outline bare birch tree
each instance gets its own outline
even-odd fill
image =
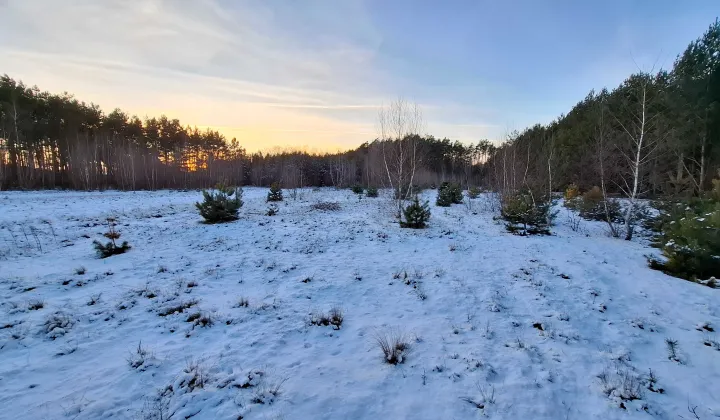
[[[633,235],[638,205],[638,198],[646,191],[642,191],[645,175],[644,166],[649,161],[658,145],[658,137],[652,132],[659,113],[651,110],[653,77],[645,72],[631,77],[626,83],[630,84],[632,94],[627,99],[627,106],[623,114],[629,116],[628,121],[624,122],[615,115],[615,119],[627,141],[619,149],[626,163],[626,169],[618,186],[628,200],[628,205],[625,210],[624,220],[625,226],[625,240],[631,240]]]
[[[423,127],[423,117],[420,107],[415,103],[410,103],[400,98],[381,108],[378,114],[378,119],[382,151],[383,163],[389,184],[394,193],[396,207],[399,217],[404,201],[409,199],[413,192],[413,183],[416,171],[419,165],[419,134]]]

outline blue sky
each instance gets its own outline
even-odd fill
[[[177,116],[185,124],[214,127],[253,150],[287,146],[321,150],[352,147],[377,136],[377,107],[400,96],[421,104],[428,134],[473,142],[482,138],[501,139],[506,132],[539,122],[546,123],[572,107],[593,88],[614,87],[633,71],[667,68],[690,41],[700,36],[720,12],[720,1],[523,1],[299,0],[156,0],[134,1],[106,0],[0,0],[0,15],[5,16],[0,31],[0,71],[50,91],[69,91],[108,110],[118,106],[132,114]]]

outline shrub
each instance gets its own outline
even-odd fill
[[[127,241],[122,242],[121,246],[117,246],[116,239],[120,239],[121,235],[115,228],[116,222],[114,218],[107,218],[108,227],[108,231],[102,235],[111,240],[104,245],[100,242],[96,240],[92,242],[100,259],[124,253],[131,248]]]
[[[47,317],[44,322],[42,332],[45,333],[47,338],[54,340],[66,334],[73,325],[74,323],[72,319],[67,315],[61,312],[56,312]]]
[[[266,212],[266,216],[274,216],[278,214],[279,213],[279,209],[277,205],[273,203],[271,204],[270,204]]]
[[[246,297],[240,296],[242,297],[239,297],[235,306],[236,307],[240,308],[241,307],[245,307],[245,308],[249,307],[249,301]]]
[[[333,307],[328,313],[318,312],[311,314],[310,321],[310,325],[323,326],[333,326],[334,329],[338,330],[341,328],[344,318],[343,310],[337,307]]]
[[[397,331],[392,331],[388,333],[376,333],[374,338],[377,345],[383,354],[385,362],[393,365],[402,364],[405,360],[408,351],[410,347],[408,340],[402,334]]]
[[[185,311],[198,304],[198,300],[193,299],[193,300],[186,301],[178,303],[172,303],[166,307],[161,309],[158,313],[159,316],[164,317],[179,313],[184,313]]]
[[[378,189],[375,187],[371,186],[367,188],[366,192],[366,196],[371,198],[375,198],[378,197]]]
[[[203,191],[204,202],[195,204],[206,223],[220,223],[238,220],[238,213],[243,204],[242,199],[242,189],[238,188],[227,187],[221,184],[217,184],[215,192],[211,191]]]
[[[45,304],[46,303],[42,300],[33,300],[28,303],[28,309],[31,310],[38,310],[44,308]]]
[[[575,183],[570,183],[565,190],[564,194],[564,198],[566,202],[570,201],[580,196],[579,188],[578,187]]]
[[[267,202],[276,202],[283,201],[283,193],[281,188],[280,187],[279,183],[275,182],[271,184],[270,189],[267,196]]]
[[[654,260],[650,262],[651,267],[658,269],[675,276],[690,280],[706,279],[710,277],[720,277],[720,202],[704,199],[697,199],[668,206],[661,211],[659,226],[660,232],[655,238],[655,243],[661,246],[663,255],[668,259],[664,262]]]
[[[187,365],[184,369],[182,374],[176,381],[178,389],[186,389],[191,392],[198,388],[203,389],[212,379],[207,369],[198,362],[191,359],[187,361]]]
[[[480,188],[473,186],[468,189],[468,193],[467,194],[470,199],[475,199],[479,197],[481,191]]]
[[[329,315],[330,323],[334,328],[339,330],[342,325],[344,319],[344,315],[342,309],[335,307],[330,310]]]
[[[404,228],[421,229],[426,227],[426,224],[431,215],[427,201],[421,204],[417,195],[416,195],[411,203],[403,209],[404,220],[400,219],[400,225]]]
[[[644,396],[644,381],[642,377],[637,375],[629,369],[623,369],[607,370],[607,369],[596,376],[600,381],[602,388],[604,394],[609,397],[614,396],[618,397],[623,401],[630,401],[642,399]]]
[[[311,207],[312,209],[322,211],[339,211],[341,210],[341,206],[336,202],[317,202],[319,203],[312,204]]]
[[[550,234],[550,226],[557,213],[551,210],[552,203],[550,199],[541,195],[536,196],[526,189],[511,194],[507,194],[502,197],[501,217],[507,222],[506,227],[509,232],[523,236],[537,234],[542,234],[546,235]]]
[[[87,305],[90,306],[96,305],[100,301],[102,294],[100,293],[92,295],[91,296],[89,300],[88,299]]]
[[[458,184],[443,182],[438,190],[438,194],[436,202],[436,206],[447,207],[453,204],[462,204],[463,200],[462,189]]]
[[[579,212],[580,216],[587,220],[605,221],[618,223],[623,221],[621,205],[619,201],[605,198],[599,187],[595,186],[592,189],[584,193],[580,199],[574,199],[575,207]]]
[[[191,314],[186,318],[186,322],[193,324],[193,328],[198,327],[210,327],[214,324],[214,320],[210,315],[199,312],[196,312]]]
[[[364,188],[360,185],[356,184],[351,187],[352,192],[359,195],[364,193]]]
[[[151,364],[147,362],[154,358],[151,352],[147,347],[143,347],[141,342],[139,342],[137,347],[133,353],[132,351],[126,360],[128,364],[132,369],[136,369],[144,371],[146,368],[151,366]]]

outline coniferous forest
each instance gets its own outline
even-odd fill
[[[573,183],[584,191],[602,183],[609,193],[648,197],[699,195],[710,187],[720,168],[720,24],[717,20],[676,58],[671,69],[631,74],[619,86],[591,92],[564,115],[546,125],[539,124],[511,134],[500,143],[481,140],[474,144],[413,134],[413,139],[377,138],[344,153],[310,154],[304,152],[248,153],[239,142],[210,129],[202,131],[167,116],[138,118],[116,109],[108,113],[71,95],[47,93],[4,74],[0,80],[0,188],[5,189],[63,188],[85,190],[114,188],[124,190],[209,187],[222,180],[229,185],[268,185],[277,181],[284,187],[315,186],[345,187],[350,185],[387,186],[382,157],[383,147],[410,140],[418,144],[418,167],[412,183],[425,187],[448,181],[497,189],[526,186],[558,191]]]

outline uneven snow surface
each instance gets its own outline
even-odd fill
[[[494,218],[486,197],[446,209],[433,206],[429,229],[416,231],[397,227],[386,191],[378,199],[359,198],[350,191],[302,190],[295,201],[287,195],[277,216],[266,217],[265,189],[248,188],[239,221],[216,225],[203,225],[194,206],[200,192],[0,192],[0,419],[463,419],[621,419],[630,418],[695,419],[720,419],[720,292],[647,269],[645,255],[656,252],[641,240],[629,242],[608,237],[602,224],[583,221],[578,232],[569,229],[567,212],[561,208],[553,236],[524,238],[510,235]],[[133,248],[125,254],[98,260],[91,243],[106,231],[105,220],[109,215],[118,219],[118,230]],[[387,364],[376,343],[377,335],[402,335],[409,346],[398,365]],[[311,325],[312,315],[340,307],[345,317],[340,329]],[[317,202],[338,202],[340,211],[321,211],[311,208]],[[424,196],[434,202],[434,190]]]

